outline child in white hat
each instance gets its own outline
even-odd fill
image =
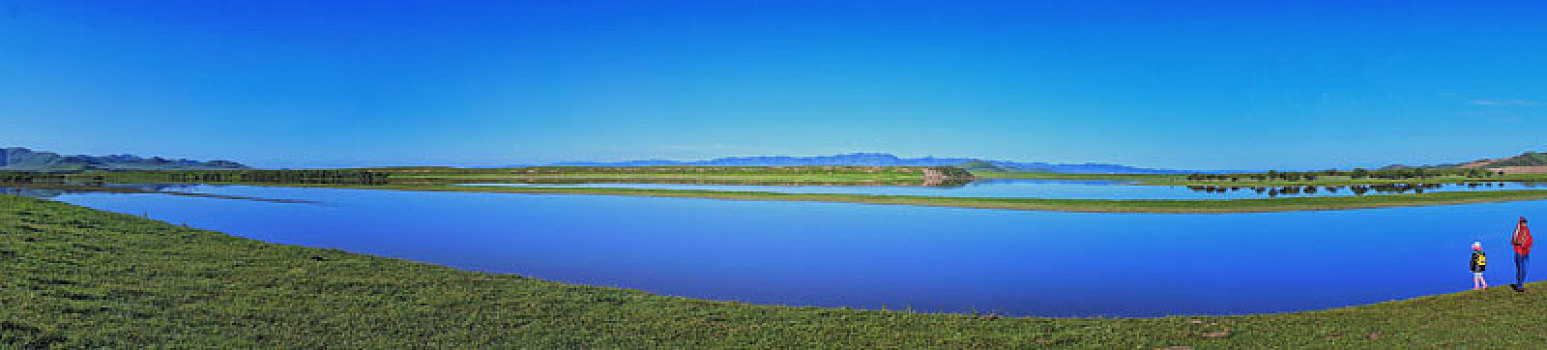
[[[1486,289],[1488,286],[1483,276],[1486,266],[1486,254],[1484,253],[1480,242],[1474,242],[1472,245],[1473,252],[1470,259],[1470,270],[1473,274],[1474,290]]]

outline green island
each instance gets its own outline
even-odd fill
[[[820,347],[1120,347],[1132,348],[1337,347],[1483,347],[1547,343],[1547,294],[1518,294],[1503,287],[1319,311],[1235,316],[1181,316],[1136,319],[1005,317],[988,314],[942,314],[903,310],[864,310],[756,305],[656,295],[633,290],[565,284],[512,275],[462,271],[447,267],[326,249],[273,244],[131,216],[12,195],[0,195],[0,256],[6,263],[6,276],[0,282],[0,344],[23,348],[152,347],[197,344],[210,347],[757,347],[761,348]]]

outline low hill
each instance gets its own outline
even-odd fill
[[[69,171],[92,170],[204,170],[249,169],[246,165],[227,160],[199,161],[184,159],[170,159],[159,157],[144,158],[132,155],[87,156],[83,155],[61,155],[53,152],[35,151],[20,147],[0,148],[0,170],[21,171]]]
[[[1528,152],[1522,154],[1509,157],[1493,159],[1481,159],[1469,162],[1420,166],[1393,165],[1380,168],[1383,170],[1415,168],[1436,169],[1480,169],[1510,173],[1547,173],[1547,153]]]
[[[911,158],[901,158],[887,153],[854,153],[828,156],[799,157],[781,156],[730,157],[698,161],[642,160],[615,162],[571,162],[552,164],[556,166],[594,166],[617,167],[686,165],[691,166],[946,166],[960,166],[971,163],[984,170],[983,166],[991,166],[1003,171],[1077,173],[1127,173],[1142,174],[1165,173],[1190,173],[1192,172],[1142,168],[1123,165],[1098,163],[1064,164],[1037,162],[1020,162],[997,160],[985,160],[970,158],[939,158],[933,157]]]
[[[1483,168],[1506,167],[1529,166],[1547,166],[1547,153],[1526,152],[1522,154],[1512,157],[1498,159],[1486,162],[1476,162],[1459,166],[1465,168]]]

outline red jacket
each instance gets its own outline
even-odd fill
[[[1524,255],[1528,255],[1532,246],[1533,241],[1528,226],[1520,225],[1517,230],[1511,241],[1517,254]]]

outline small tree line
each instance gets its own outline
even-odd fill
[[[1503,172],[1497,172],[1480,169],[1437,169],[1415,168],[1369,170],[1361,168],[1357,168],[1349,171],[1339,170],[1312,171],[1306,172],[1288,172],[1270,171],[1263,173],[1200,174],[1191,174],[1186,177],[1188,181],[1218,181],[1222,182],[1255,181],[1314,181],[1325,176],[1339,176],[1356,179],[1424,179],[1448,176],[1459,176],[1467,178],[1490,178],[1503,175]]]
[[[947,178],[971,178],[975,176],[969,171],[960,167],[946,166],[929,167],[929,169]]]

